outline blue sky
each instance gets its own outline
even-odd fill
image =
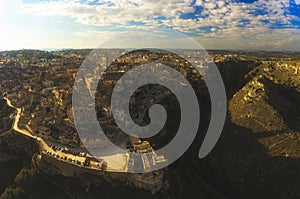
[[[198,0],[22,0],[14,0],[8,1],[0,0],[0,15],[1,27],[0,50],[28,48],[94,48],[107,38],[129,32],[133,32],[142,36],[150,32],[149,40],[156,41],[155,31],[150,31],[154,27],[158,27],[178,31],[194,39],[207,49],[239,49],[262,50],[300,50],[300,0]]]

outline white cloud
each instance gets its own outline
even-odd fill
[[[205,26],[221,26],[225,23],[235,26],[247,25],[258,26],[263,25],[262,21],[267,21],[270,26],[276,24],[291,25],[291,20],[296,19],[300,20],[295,16],[284,13],[289,4],[289,0],[259,0],[251,4],[239,3],[229,0],[222,1],[218,0],[205,1],[203,0],[197,0],[195,5],[201,6],[204,9],[198,13],[199,19],[179,19],[181,14],[194,12],[195,8],[191,6],[192,0],[171,0],[167,1],[163,0],[105,0],[99,5],[92,5],[79,2],[81,1],[61,0],[59,1],[49,1],[36,4],[24,4],[23,8],[24,12],[45,16],[65,16],[73,18],[78,22],[87,25],[95,26],[128,25],[130,22],[149,23],[153,26],[153,19],[163,16],[167,19],[157,20],[167,26],[182,28],[182,25],[188,26],[187,30],[194,29]],[[194,22],[198,23],[195,26]]]
[[[161,16],[170,17],[176,16],[180,13],[192,12],[194,8],[190,7],[191,0],[184,0],[180,1],[172,0],[168,1],[160,0],[156,1],[150,0],[135,0],[133,1],[123,0],[105,1],[100,5],[90,5],[81,3],[78,1],[64,0],[56,1],[44,2],[36,4],[23,4],[23,11],[27,13],[31,13],[44,16],[67,16],[76,19],[77,22],[87,25],[102,26],[114,24],[125,24],[132,21],[142,22],[149,18],[153,18]]]
[[[213,32],[193,38],[207,48],[228,49],[228,48],[239,49],[267,50],[299,50],[300,40],[299,36],[300,34],[300,29],[271,29],[267,27],[258,27],[256,28],[250,28],[246,30],[243,28],[235,28],[225,29],[218,32]]]
[[[94,4],[83,3],[79,0],[59,0],[55,1],[49,1],[33,4],[23,4],[23,12],[46,16],[58,16],[67,17],[75,19],[78,23],[90,26],[109,27],[114,27],[122,29],[143,31],[153,27],[171,27],[175,30],[186,33],[192,33],[201,35],[204,42],[212,44],[214,39],[219,39],[220,44],[225,45],[252,47],[256,46],[267,45],[271,48],[281,45],[285,45],[281,40],[289,38],[287,42],[291,44],[295,41],[298,42],[295,32],[299,33],[299,30],[290,22],[293,20],[300,20],[297,16],[292,15],[287,12],[289,5],[289,0],[258,0],[253,3],[247,3],[237,2],[233,0],[196,0],[195,5],[203,8],[196,14],[194,18],[181,18],[180,14],[191,13],[195,11],[195,7],[191,6],[192,0],[102,0],[100,4]],[[77,37],[82,39],[82,35],[103,34],[110,34],[107,32],[99,32],[87,31],[76,34]],[[277,25],[282,27],[274,30]],[[284,25],[286,29],[281,29]],[[159,16],[164,18],[157,19]],[[264,38],[265,42],[260,41]]]

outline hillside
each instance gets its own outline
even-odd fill
[[[298,54],[270,53],[265,57],[263,52],[259,53],[258,58],[254,59],[256,53],[240,54],[234,58],[222,58],[223,54],[230,53],[220,51],[213,55],[224,81],[228,102],[228,111],[224,129],[218,142],[210,154],[205,158],[200,160],[197,155],[210,120],[210,99],[204,82],[199,75],[189,68],[187,63],[173,55],[165,60],[165,64],[170,64],[173,59],[179,60],[173,66],[185,77],[190,77],[191,83],[198,97],[201,111],[201,119],[198,133],[193,143],[183,156],[169,166],[166,176],[170,183],[170,187],[154,196],[148,191],[128,186],[123,183],[112,182],[80,170],[74,177],[60,175],[59,171],[51,174],[51,171],[56,171],[55,161],[46,161],[42,165],[45,172],[37,171],[34,166],[38,149],[34,142],[11,130],[13,120],[9,118],[13,111],[6,104],[4,100],[0,100],[0,194],[2,198],[41,198],[45,192],[51,198],[95,198],[100,195],[104,197],[119,198],[125,195],[135,198],[186,198],[192,194],[196,198],[300,198],[300,168],[300,82]],[[1,89],[8,91],[9,97],[15,106],[25,108],[20,120],[20,127],[25,129],[28,124],[35,134],[56,142],[64,143],[70,146],[76,146],[80,145],[79,139],[72,120],[72,88],[77,70],[86,52],[80,55],[80,51],[74,53],[72,51],[54,52],[63,58],[66,53],[68,58],[64,62],[64,66],[56,66],[54,61],[41,67],[23,65],[21,68],[8,66],[1,69]],[[155,148],[159,148],[170,142],[176,133],[180,120],[180,107],[174,95],[167,92],[164,98],[160,98],[160,94],[166,89],[157,85],[143,86],[136,91],[131,100],[136,98],[137,102],[132,113],[133,120],[139,121],[144,125],[149,123],[148,111],[143,110],[153,103],[159,103],[165,107],[169,116],[163,131],[148,139]],[[98,84],[98,92],[96,96],[96,108],[98,112],[99,122],[104,127],[113,142],[118,143],[126,136],[116,136],[116,127],[108,108],[110,95],[115,81],[109,80]],[[146,51],[141,52],[134,52],[136,57],[142,56],[142,63],[160,61],[157,56]],[[129,70],[132,66],[137,64],[126,63],[126,53],[122,64],[115,62],[109,69],[113,70]],[[75,58],[71,63],[68,52]],[[67,165],[66,171],[73,171]]]

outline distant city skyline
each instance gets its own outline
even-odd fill
[[[111,37],[138,37],[135,42],[130,45],[138,47],[139,40],[146,36],[150,43],[154,45],[164,38],[169,37],[168,42],[175,44],[181,38],[171,37],[159,31],[153,31],[149,34],[153,27],[165,28],[185,34],[197,41],[206,49],[228,49],[284,51],[300,51],[300,0],[209,0],[103,0],[14,0],[8,1],[0,0],[0,19],[1,23],[0,42],[0,50],[37,49],[82,48],[95,48],[102,42]],[[117,47],[118,44],[108,44],[102,47]],[[119,46],[124,47],[125,42]]]

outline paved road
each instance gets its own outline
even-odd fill
[[[75,159],[81,162],[82,162],[86,161],[84,157],[76,156],[72,154],[65,153],[61,151],[56,151],[51,148],[43,139],[37,136],[32,135],[29,131],[22,129],[20,129],[18,125],[22,111],[21,108],[17,108],[11,104],[11,101],[7,98],[3,98],[7,101],[7,105],[17,110],[17,115],[16,115],[14,120],[13,129],[17,132],[22,134],[33,139],[35,139],[40,146],[43,153],[52,152],[50,153],[58,155],[59,158],[58,158],[54,156],[53,157],[61,161],[66,161],[62,158],[67,157],[67,159]],[[107,170],[106,168],[107,171],[116,172],[127,172],[127,169],[128,159],[125,160],[120,158],[120,154],[116,154],[116,155],[109,156],[101,158],[102,159],[106,162],[108,163]],[[87,168],[100,170],[100,168],[96,166],[97,162],[91,162],[91,166]],[[79,167],[87,167],[85,166],[79,165],[75,163],[69,162],[67,163],[73,164]],[[122,165],[122,164],[127,166],[121,168],[116,165]]]
[[[41,148],[42,149],[46,151],[52,151],[52,148],[47,145],[41,138],[33,135],[28,131],[23,129],[20,129],[18,125],[20,119],[21,113],[21,108],[17,108],[11,104],[11,101],[7,98],[3,98],[7,101],[7,105],[17,110],[17,114],[14,119],[13,129],[17,132],[22,134],[28,137],[35,139],[40,144]]]
[[[7,98],[3,98],[7,101],[7,105],[17,110],[17,115],[16,115],[14,120],[13,129],[18,132],[34,139],[37,139],[37,137],[32,135],[31,133],[25,130],[23,130],[18,127],[18,123],[21,115],[21,109],[19,108],[14,107],[11,103],[11,101]]]

